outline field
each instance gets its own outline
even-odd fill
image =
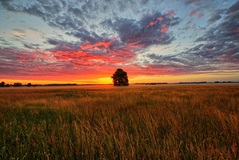
[[[37,87],[29,89],[25,88],[10,89],[4,88],[0,89],[0,159],[118,159],[227,159],[239,159],[239,85],[174,85],[114,87],[105,88],[103,87],[56,88],[42,89]]]

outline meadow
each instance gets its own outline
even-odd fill
[[[37,87],[29,89],[27,88],[14,88],[9,89],[5,88],[0,89],[0,159],[115,159],[230,159],[239,159],[239,84],[228,85],[170,85],[115,87],[108,88],[100,87],[96,88],[92,87],[72,88],[54,88],[42,89]]]

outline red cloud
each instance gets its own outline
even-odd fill
[[[150,27],[156,24],[157,21],[153,21],[149,23],[146,27]]]
[[[163,33],[167,31],[168,31],[169,27],[165,24],[163,24],[161,30],[159,31]]]
[[[194,11],[191,11],[189,15],[191,16],[196,14],[198,12]]]
[[[175,12],[173,11],[169,11],[166,16],[166,18],[169,18],[174,16],[175,14]]]
[[[114,66],[118,64],[124,64],[129,63],[129,61],[137,55],[130,50],[137,48],[140,45],[132,44],[134,43],[119,47],[109,47],[113,44],[111,44],[114,40],[111,41],[105,42],[98,42],[94,44],[86,44],[79,47],[83,50],[79,50],[74,52],[62,51],[52,51],[52,53],[56,59],[58,61],[70,65],[68,64],[73,64],[79,66],[90,66],[98,68],[98,67],[109,66]],[[72,50],[74,49],[69,49]],[[94,52],[97,51],[96,53]]]
[[[230,52],[226,54],[219,55],[217,56],[223,63],[226,62],[230,63],[239,64],[238,58],[235,58],[234,60],[233,56],[234,56],[238,53],[234,51],[235,52]]]
[[[15,55],[17,59],[18,62],[22,63],[26,63],[33,62],[31,63],[38,62],[36,63],[45,62],[43,61],[51,62],[53,57],[51,56],[53,55],[51,55],[45,51],[41,51],[41,50],[36,49],[32,52],[26,51],[27,50],[22,50],[18,52],[15,53]]]
[[[198,15],[197,15],[199,19],[205,15],[202,13],[198,13]]]
[[[239,34],[239,28],[234,28],[232,31],[233,33],[238,34]]]
[[[94,48],[99,47],[108,48],[110,44],[109,40],[108,42],[101,41],[103,42],[98,42],[94,44],[88,44],[80,46],[81,49],[85,50]]]
[[[191,16],[196,15],[197,15],[197,16],[199,19],[204,16],[204,14],[196,11],[191,11],[189,15]]]
[[[158,21],[162,21],[164,19],[162,17],[158,17],[157,19]]]
[[[157,23],[162,21],[163,19],[164,18],[160,16],[160,18],[159,16],[156,20],[149,22],[149,24],[145,27],[151,27],[155,25]],[[167,18],[168,18],[168,17],[167,16]]]

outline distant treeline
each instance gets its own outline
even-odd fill
[[[238,82],[234,81],[220,81],[210,82],[202,81],[200,82],[179,82],[179,84],[202,84],[211,83],[209,84],[214,83],[239,83],[239,80]]]
[[[24,85],[21,83],[17,82],[13,84],[5,84],[5,82],[1,82],[0,85],[0,87],[23,87],[24,86],[29,87],[44,86],[75,86],[78,84],[47,84],[43,85],[39,84],[34,84],[34,85],[30,83],[28,83]]]
[[[5,84],[5,82],[1,82],[0,85],[0,87],[24,87],[22,86],[28,87],[45,86],[76,86],[78,85],[73,83],[63,84],[34,84],[28,83],[23,85],[22,83],[17,82],[13,84]],[[171,83],[172,84],[205,84],[222,83],[239,83],[239,81],[218,81],[210,82],[203,81],[199,82],[187,82]],[[133,83],[136,85],[160,85],[169,84],[166,82],[153,82],[149,83]],[[100,84],[83,84],[86,85],[102,85]]]
[[[201,81],[199,82],[184,82],[172,83],[175,84],[205,84],[220,83],[239,83],[239,81],[219,81],[209,82],[205,81]],[[169,84],[167,82],[157,83],[159,82],[153,82],[149,83],[133,83],[136,85],[156,85]]]
[[[179,82],[179,84],[201,84],[208,83],[204,81],[202,82]]]
[[[150,83],[134,83],[137,85],[155,85],[168,84],[167,82],[160,83],[154,82]]]
[[[46,86],[76,86],[78,84],[46,84],[48,85],[43,85]]]

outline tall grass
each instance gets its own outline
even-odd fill
[[[177,86],[149,86],[100,89],[85,88],[71,89],[0,89],[0,159],[239,159],[239,85],[179,85]]]

